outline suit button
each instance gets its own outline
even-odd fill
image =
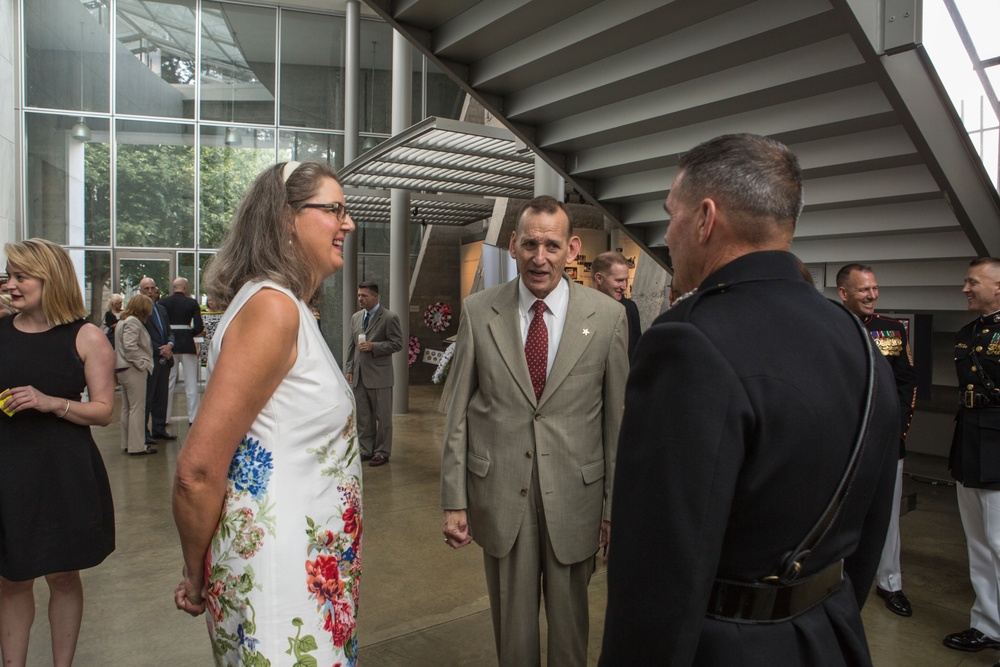
[[[974,372],[976,372],[978,370],[976,366],[972,366],[971,370]]]
[[[976,352],[981,352],[983,348],[981,347],[983,346],[977,346],[975,349]]]
[[[519,492],[522,497],[526,497],[527,493],[527,489],[523,489]]]
[[[989,333],[990,330],[988,328],[984,328],[982,331],[983,334]]]
[[[531,451],[526,451],[525,456],[530,459],[533,455]]]
[[[534,416],[534,420],[537,421],[541,421],[543,417],[539,414],[537,414]]]

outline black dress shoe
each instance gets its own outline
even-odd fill
[[[177,440],[177,436],[165,432],[163,433],[153,433],[153,437],[159,440],[165,440],[170,441]]]
[[[158,450],[154,448],[147,446],[144,450],[137,452],[130,452],[129,455],[132,456],[140,456],[157,454]]]
[[[153,445],[157,444],[157,440],[156,440],[152,438],[146,438],[144,444],[147,445]]]
[[[378,467],[387,464],[389,461],[388,457],[384,457],[380,455],[376,455],[370,460],[369,465],[371,467]]]
[[[890,592],[878,586],[876,590],[878,596],[885,600],[885,605],[889,610],[898,615],[906,617],[912,616],[912,608],[910,603],[904,593],[900,590]]]
[[[964,631],[948,635],[944,638],[943,643],[946,647],[961,651],[972,652],[977,652],[987,648],[1000,648],[1000,642],[987,636],[973,627]]]

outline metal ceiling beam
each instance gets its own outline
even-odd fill
[[[489,32],[503,32],[503,22],[519,10],[531,5],[535,0],[506,0],[502,3],[478,3],[434,30],[433,47],[436,53],[446,57],[450,49],[454,49],[464,42],[471,41],[490,40]]]
[[[821,170],[836,165],[846,165],[893,157],[908,156],[918,154],[915,147],[904,128],[897,126],[891,126],[868,131],[792,144],[788,148],[795,153],[803,170]]]
[[[940,198],[940,189],[924,164],[907,167],[870,172],[852,173],[831,177],[804,180],[803,188],[806,193],[807,205],[811,207],[832,206],[842,206],[852,203],[888,201],[919,200],[931,198]]]
[[[796,225],[795,239],[828,238],[847,236],[859,236],[882,233],[905,232],[918,232],[956,230],[960,228],[948,203],[942,198],[935,200],[857,207],[847,209],[805,210]],[[807,197],[811,196],[811,190],[806,190]]]
[[[885,124],[884,115],[893,115],[893,109],[876,84],[866,84],[855,88],[823,94],[768,108],[757,109],[732,116],[684,126],[676,129],[575,153],[569,159],[568,170],[571,175],[592,178],[597,174],[626,165],[636,170],[676,164],[679,155],[703,141],[738,128],[742,131],[771,136],[784,132],[810,130],[830,124],[841,126],[847,121],[858,122],[859,129],[868,129],[871,123],[877,126]],[[820,136],[829,136],[834,133],[819,132]]]
[[[975,252],[966,235],[960,230],[946,232],[901,234],[817,240],[805,239],[794,239],[791,250],[805,263],[827,262],[840,265],[854,261],[862,262],[891,261],[938,260],[948,258],[962,259],[974,256]],[[955,277],[956,286],[960,277]]]
[[[791,4],[777,0],[762,0],[716,17],[674,31],[647,42],[629,39],[630,48],[617,50],[597,61],[591,54],[583,54],[579,60],[539,82],[519,80],[507,97],[505,111],[508,117],[532,116],[558,105],[571,104],[578,108],[587,93],[603,90],[615,100],[625,97],[629,88],[648,87],[649,78],[655,78],[658,86],[664,86],[738,64],[742,56],[732,43],[747,40],[785,24],[803,21],[829,11],[829,4],[822,0],[809,0]],[[534,55],[533,47],[543,48],[539,58],[543,63],[550,44],[558,44],[569,39],[558,34],[542,41],[543,32],[527,38],[517,45],[516,53],[507,54],[507,67],[534,68],[539,66],[536,60],[518,61]],[[618,16],[617,4],[612,11],[601,4],[607,15],[594,17],[580,28],[597,41],[613,42],[613,31],[609,30],[610,16]],[[483,79],[490,60],[484,60],[470,69],[470,84],[487,86],[490,82]],[[813,30],[825,28],[826,33],[814,38],[819,39],[837,34],[827,19]],[[576,29],[575,20],[568,20],[565,27],[560,24],[546,32]],[[766,45],[760,44],[756,50],[761,55],[770,55]]]
[[[776,104],[826,92],[834,88],[846,88],[869,81],[863,60],[848,36],[840,36],[692,80],[656,89],[644,94],[623,99],[610,96],[603,98],[617,100],[599,108],[572,115],[540,126],[536,136],[539,144],[556,150],[573,149],[583,140],[592,144],[646,135],[664,125],[676,125],[685,120],[732,115],[737,112],[762,107],[772,107]]]
[[[664,25],[675,31],[708,17],[712,11],[721,11],[730,6],[747,4],[748,0],[717,0],[711,10],[678,0],[604,0],[581,9],[578,5],[572,15],[557,23],[546,25],[506,47],[479,59],[472,68],[471,84],[488,89],[518,89],[549,79],[573,68],[588,66],[620,51],[618,44],[622,36],[632,44],[641,44],[662,35]],[[512,85],[515,78],[520,86]]]

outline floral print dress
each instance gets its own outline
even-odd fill
[[[353,666],[357,664],[356,619],[361,569],[361,471],[355,424],[353,396],[305,303],[272,282],[246,283],[220,321],[209,352],[209,367],[215,365],[229,323],[251,296],[264,287],[277,290],[296,300],[300,313],[297,360],[241,442],[232,460],[221,519],[206,557],[208,624],[217,666]]]

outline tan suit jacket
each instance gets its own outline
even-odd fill
[[[345,366],[345,373],[352,373],[351,386],[357,387],[360,379],[362,386],[370,389],[392,387],[394,383],[394,375],[391,355],[402,349],[403,343],[399,319],[397,315],[380,305],[369,321],[367,329],[363,330],[362,324],[364,313],[363,309],[352,315],[352,335],[349,343]],[[360,333],[366,333],[367,341],[373,343],[373,348],[369,353],[356,350],[357,338]]]
[[[597,552],[601,519],[610,519],[610,502],[618,435],[622,419],[625,383],[629,369],[625,309],[599,292],[571,283],[567,314],[558,349],[542,395],[536,402],[524,353],[518,310],[518,279],[468,297],[464,303],[453,365],[453,391],[447,415],[442,465],[442,509],[468,510],[470,534],[491,557],[502,558],[509,552],[518,533],[531,485],[533,465],[536,465],[550,541],[557,559],[564,564],[581,562]]]
[[[119,323],[115,330],[115,368],[122,368],[133,367],[148,374],[153,368],[151,338],[143,323],[137,317],[131,316]]]

